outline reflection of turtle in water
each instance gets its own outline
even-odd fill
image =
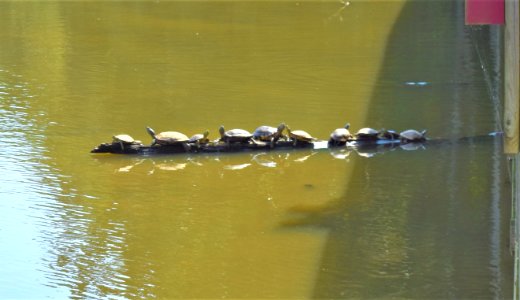
[[[401,142],[405,143],[416,142],[422,142],[426,140],[425,133],[426,135],[426,130],[424,130],[420,132],[416,130],[410,129],[404,131],[400,133],[400,136]]]
[[[333,131],[330,136],[329,143],[330,144],[337,145],[345,143],[350,140],[351,140],[353,136],[352,135],[349,130],[350,124],[351,123],[347,123],[343,128],[338,128]]]
[[[292,130],[287,126],[286,126],[289,136],[293,141],[294,146],[295,145],[299,142],[305,143],[309,143],[316,140],[317,139],[313,137],[308,133],[302,130]]]
[[[168,131],[157,134],[155,132],[151,127],[147,127],[147,132],[153,137],[152,146],[157,144],[166,146],[169,145],[182,145],[186,151],[189,151],[190,147],[187,143],[190,140],[187,136],[179,132],[173,131]]]
[[[208,140],[209,132],[207,129],[204,133],[200,134],[196,134],[191,137],[188,142],[194,144],[198,147],[200,147],[200,145],[204,145],[208,143],[209,143],[209,138]]]
[[[352,151],[352,149],[344,147],[340,147],[342,148],[331,148],[330,154],[336,159],[341,159],[346,160],[350,155]]]
[[[262,152],[254,155],[253,155],[251,160],[253,161],[259,165],[266,167],[273,168],[277,166],[277,162],[274,159],[272,155],[268,155],[267,152]]]
[[[124,150],[124,146],[139,145],[141,144],[141,142],[137,140],[134,140],[130,135],[124,134],[113,135],[113,143],[119,143],[121,147],[121,150]]]
[[[252,139],[253,135],[249,132],[245,130],[241,129],[233,129],[226,131],[225,132],[224,126],[220,126],[219,131],[219,132],[221,136],[220,140],[224,142],[229,146],[232,143],[247,143]]]
[[[256,129],[253,133],[253,139],[256,140],[266,142],[270,142],[271,149],[273,146],[274,148],[274,143],[281,137],[286,126],[283,122],[277,128],[269,126],[261,126]]]
[[[377,140],[380,132],[372,128],[363,128],[359,130],[358,131],[355,135],[357,140]]]

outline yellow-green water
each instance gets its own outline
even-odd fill
[[[496,130],[498,122],[474,45],[474,32],[462,26],[462,4],[439,1],[315,1],[81,2],[0,2],[0,148],[0,199],[0,298],[408,298],[510,298],[512,265],[508,250],[507,177],[498,139],[486,139],[407,151],[398,148],[367,158],[355,152],[334,156],[329,150],[209,155],[143,157],[89,154],[91,148],[122,131],[148,143],[145,126],[153,126],[157,131],[176,130],[190,135],[208,129],[214,139],[219,125],[251,130],[263,124],[276,125],[283,121],[295,129],[302,128],[325,140],[332,130],[349,121],[353,127],[427,128],[432,138],[470,136]]]

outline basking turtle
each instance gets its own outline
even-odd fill
[[[416,130],[410,129],[404,131],[400,133],[400,138],[401,142],[405,143],[412,142],[422,142],[426,140],[425,133],[426,135],[426,130],[424,130],[420,132]]]
[[[352,139],[353,137],[352,135],[349,131],[350,123],[348,123],[342,128],[338,128],[333,131],[330,136],[329,143],[330,144],[336,145],[344,143]]]
[[[224,142],[229,146],[230,143],[247,143],[252,139],[253,135],[249,132],[245,130],[241,129],[233,129],[226,131],[225,132],[224,126],[220,126],[219,131],[219,132],[221,136],[220,141]]]
[[[295,145],[299,142],[301,142],[308,143],[317,140],[308,133],[302,130],[292,130],[287,126],[286,125],[287,132],[288,130],[289,137],[293,140],[293,144]]]
[[[358,131],[355,135],[357,140],[377,140],[378,137],[380,132],[372,128],[363,128],[359,130]]]
[[[141,142],[137,140],[134,140],[130,135],[124,134],[113,135],[113,143],[119,143],[121,147],[122,150],[124,150],[124,146],[126,145],[128,146],[133,145],[137,145],[141,144]]]
[[[381,139],[386,140],[396,140],[396,141],[400,140],[400,134],[393,130],[390,130],[382,129],[379,135]]]
[[[185,135],[179,132],[173,131],[168,131],[157,134],[155,132],[151,127],[147,127],[147,132],[153,137],[152,146],[157,144],[160,145],[182,145],[187,152],[190,148],[188,144],[189,138]]]
[[[274,147],[274,143],[282,136],[283,131],[286,127],[285,123],[281,123],[277,128],[269,126],[261,126],[256,129],[253,133],[253,139],[256,140],[266,142],[270,142],[271,148]]]
[[[203,145],[209,143],[209,138],[208,140],[209,132],[207,129],[204,133],[200,134],[196,134],[191,137],[188,142],[196,144],[198,146]]]

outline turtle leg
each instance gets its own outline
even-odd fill
[[[124,150],[123,142],[122,141],[118,142],[120,143],[121,149],[123,152]]]

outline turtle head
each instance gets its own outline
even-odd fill
[[[209,135],[209,130],[205,130],[203,133],[203,138],[207,138]]]
[[[420,132],[423,137],[425,137],[425,136],[427,132],[427,130],[424,130]]]
[[[156,135],[155,131],[150,127],[147,126],[146,129],[147,131],[152,137],[153,138],[155,139],[155,135]]]
[[[283,131],[286,127],[285,123],[281,123],[277,128],[277,132],[278,134],[282,134]]]
[[[219,128],[219,132],[221,136],[222,137],[223,137],[225,133],[225,129],[223,125],[222,124]]]
[[[347,124],[343,127],[346,129],[349,129],[350,127],[350,123],[345,123]]]

